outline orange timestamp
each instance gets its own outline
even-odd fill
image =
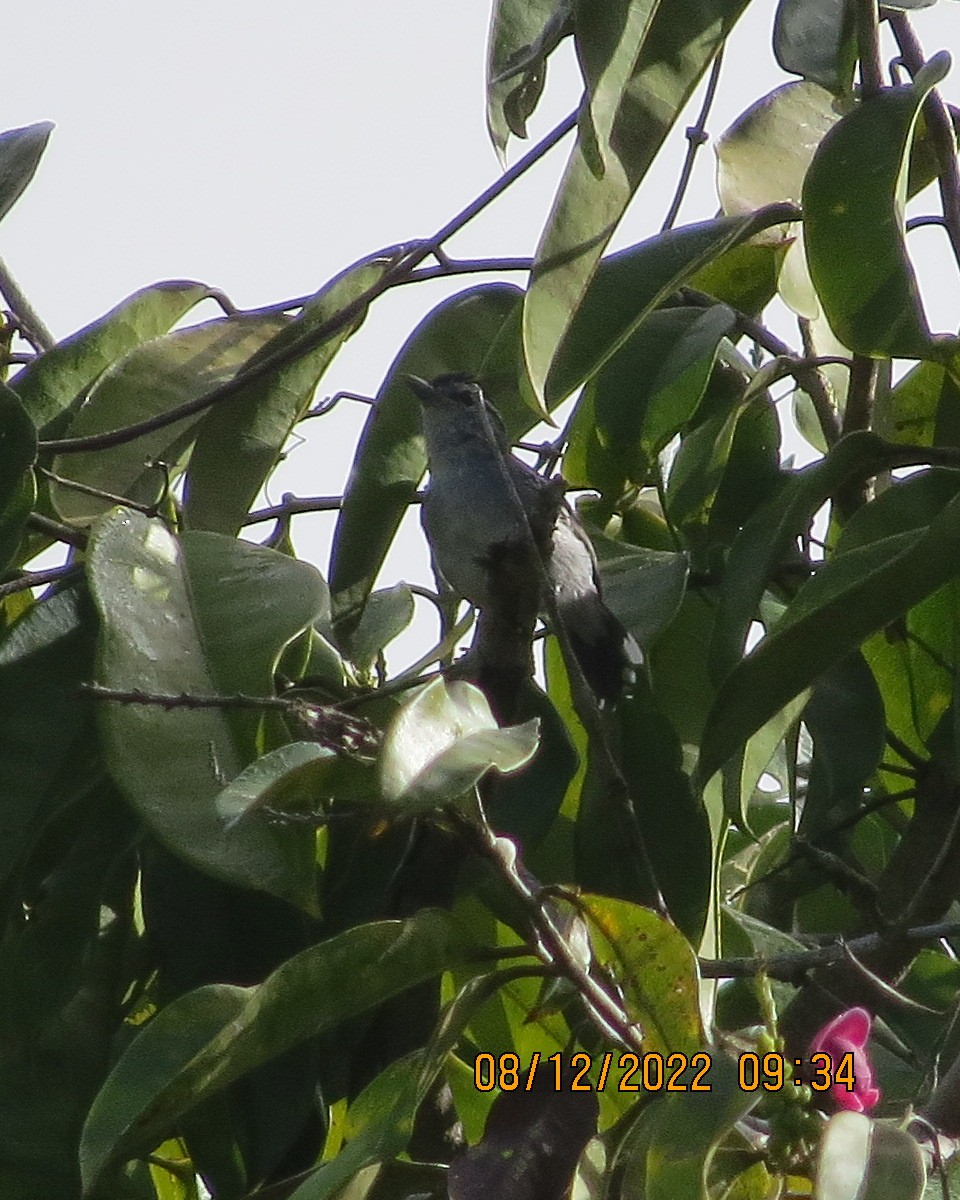
[[[712,1088],[709,1077],[713,1061],[709,1052],[659,1054],[608,1051],[598,1056],[579,1051],[568,1058],[558,1053],[543,1057],[535,1051],[526,1070],[522,1070],[519,1055],[509,1052],[495,1056],[487,1051],[477,1054],[474,1063],[474,1084],[479,1092],[533,1090],[535,1086],[552,1086],[555,1091],[615,1091],[623,1093],[710,1092]],[[743,1092],[775,1092],[791,1086],[807,1086],[814,1092],[825,1092],[837,1087],[855,1091],[854,1054],[848,1052],[837,1059],[826,1053],[816,1053],[806,1060],[787,1061],[782,1054],[746,1052],[738,1057],[738,1085]]]
[[[519,1056],[509,1052],[495,1056],[487,1051],[477,1054],[474,1064],[474,1082],[478,1091],[488,1092],[498,1088],[502,1091],[533,1090],[538,1079],[541,1087],[552,1085],[555,1091],[615,1091],[627,1093],[638,1092],[710,1092],[712,1088],[708,1078],[713,1059],[708,1052],[662,1054],[658,1052],[617,1054],[609,1051],[595,1056],[581,1051],[567,1058],[558,1052],[542,1058],[538,1051],[532,1055],[526,1072],[522,1070]]]

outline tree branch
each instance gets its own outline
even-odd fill
[[[111,448],[167,426],[234,397],[249,385],[260,381],[276,371],[302,358],[362,316],[372,301],[396,285],[407,280],[415,268],[432,255],[437,255],[444,243],[481,212],[576,126],[576,113],[569,116],[489,187],[428,239],[396,247],[389,251],[394,260],[381,277],[355,299],[295,343],[263,359],[210,392],[165,413],[123,428],[96,435],[41,441],[40,448],[44,452],[74,453]]]

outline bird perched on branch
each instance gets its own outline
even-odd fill
[[[449,374],[429,382],[410,375],[409,382],[420,402],[431,480],[423,502],[422,520],[438,569],[451,587],[483,612],[496,602],[497,571],[491,567],[505,548],[523,546],[533,539],[555,598],[557,613],[586,679],[599,700],[616,700],[641,657],[638,646],[603,601],[595,552],[578,517],[563,496],[563,480],[545,478],[512,454],[505,427],[477,383],[466,375]],[[550,608],[541,596],[541,610]]]

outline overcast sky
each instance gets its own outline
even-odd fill
[[[240,306],[251,307],[311,292],[349,263],[385,245],[428,235],[493,180],[500,169],[485,131],[483,79],[489,0],[367,0],[349,5],[331,0],[284,0],[270,5],[244,0],[32,0],[15,40],[7,42],[0,127],[10,128],[49,118],[57,124],[36,178],[3,224],[0,251],[55,336],[65,336],[143,285],[165,278],[193,278],[220,287]],[[335,361],[320,389],[374,392],[390,361],[420,316],[444,295],[476,281],[476,277],[402,289],[379,300],[365,326]],[[450,245],[456,256],[532,254],[565,158],[562,147]],[[716,135],[750,102],[785,80],[769,50],[774,0],[754,0],[731,41],[710,131]],[[324,493],[341,491],[362,413],[342,409],[324,422],[323,450],[309,443],[292,454],[274,492]],[[682,119],[669,152],[646,180],[614,243],[635,242],[659,229],[684,148]],[[957,286],[938,230],[914,234],[934,329],[955,326]],[[546,96],[530,129],[535,141],[575,107],[580,89],[569,44],[552,60]],[[960,3],[945,0],[915,17],[927,55],[946,46],[960,58]],[[705,148],[680,221],[702,219],[716,212],[712,150]],[[404,537],[383,581],[424,576],[424,559],[417,537]],[[294,529],[298,546],[325,571],[327,519],[309,517]],[[960,67],[943,87],[949,100],[960,102]]]

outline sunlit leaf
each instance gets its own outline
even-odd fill
[[[587,375],[585,371],[565,392],[558,379],[548,385],[557,355],[584,297],[602,254],[629,201],[700,78],[745,7],[745,0],[661,0],[653,15],[653,5],[619,0],[615,4],[578,6],[578,40],[591,102],[539,245],[523,315],[523,350],[536,395],[562,397]]]
[[[170,281],[156,284],[138,291],[100,318],[62,341],[35,359],[16,375],[10,385],[21,398],[28,413],[46,438],[61,436],[63,423],[55,420],[59,417],[66,418],[69,410],[79,404],[101,373],[137,346],[164,334],[193,307],[212,293],[207,285],[190,281]]]
[[[244,369],[262,368],[276,357],[284,360],[274,369],[209,410],[199,424],[185,484],[185,518],[189,527],[235,534],[277,460],[295,423],[303,416],[317,384],[344,342],[361,326],[365,312],[315,345],[314,333],[376,283],[395,262],[393,255],[379,255],[350,267],[308,301],[296,319],[274,329],[274,334],[244,365]]]
[[[539,741],[539,722],[536,718],[520,726],[499,728],[482,691],[471,684],[437,678],[424,687],[401,711],[387,733],[382,756],[381,768],[384,796],[404,811],[435,808],[464,797],[491,767],[506,773],[519,769],[534,755]]]
[[[36,171],[50,135],[55,126],[52,122],[45,121],[3,132],[0,136],[0,220],[7,213],[26,188]]]
[[[145,705],[104,702],[99,713],[105,760],[118,787],[147,825],[173,852],[204,871],[235,883],[272,893],[308,908],[313,908],[313,847],[310,832],[243,821],[227,832],[215,804],[224,782],[236,776],[241,765],[237,744],[225,715],[216,709],[171,710]],[[194,694],[209,695],[217,691],[198,626],[179,545],[162,523],[123,509],[102,518],[91,536],[87,573],[102,622],[97,659],[97,680],[108,687],[165,695]]]
[[[698,999],[698,973],[695,955],[688,941],[673,924],[649,909],[620,900],[590,894],[579,897],[578,908],[588,924],[595,958],[611,972],[623,994],[628,1015],[642,1030],[645,1049],[651,1052],[693,1054],[703,1041]]]
[[[888,89],[862,103],[840,121],[821,142],[808,171],[803,191],[804,231],[811,276],[828,319],[837,337],[856,354],[935,358],[929,329],[904,239],[904,216],[910,147],[917,118],[926,95],[947,74],[950,56],[940,53],[924,66],[913,83]]]
[[[99,434],[166,414],[172,409],[200,397],[234,376],[238,370],[281,326],[285,318],[236,315],[177,331],[135,347],[99,377],[65,432],[72,438]],[[64,479],[143,503],[152,503],[163,492],[165,475],[149,462],[160,459],[174,466],[195,435],[202,414],[195,413],[104,451],[98,449],[57,455],[52,469]],[[86,524],[110,509],[115,502],[54,482],[50,491],[60,517],[77,524]]]

